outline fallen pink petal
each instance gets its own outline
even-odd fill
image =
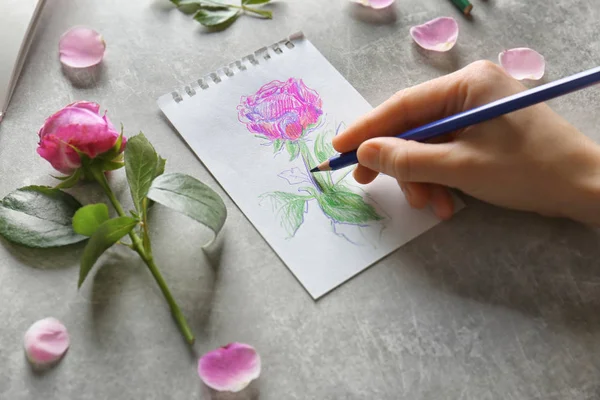
[[[46,366],[54,363],[60,359],[68,349],[70,342],[69,336],[66,328],[61,322],[54,318],[49,317],[40,320],[32,324],[25,334],[24,339],[24,344],[26,355],[29,361],[37,366]]]
[[[533,80],[538,80],[542,78],[545,72],[545,60],[543,56],[533,49],[527,48],[513,48],[502,52],[498,56],[500,65],[504,68],[509,75],[518,80],[528,79]]]
[[[59,42],[59,47],[60,61],[65,65],[74,68],[86,68],[96,65],[102,61],[106,48],[106,44],[102,37],[99,33],[92,29],[84,27],[73,27],[62,35]]]
[[[255,349],[249,345],[241,343],[230,343],[228,345],[218,348],[207,353],[200,358],[198,364],[198,373],[203,382],[209,387],[215,390],[220,391],[239,392],[248,386],[251,382],[259,377],[261,370],[261,361],[259,356]]]
[[[453,48],[457,40],[459,32],[459,26],[455,19],[451,17],[438,17],[421,25],[410,27],[410,34],[415,42],[420,46],[425,49],[433,51],[442,52],[448,51]]]
[[[394,3],[395,0],[352,0],[353,2],[358,3],[364,6],[373,8],[374,9],[381,9],[386,8],[390,6]]]

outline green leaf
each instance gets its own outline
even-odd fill
[[[268,10],[261,10],[253,8],[244,8],[245,11],[260,15],[262,17],[268,19],[272,19],[272,12]]]
[[[111,161],[113,159],[122,157],[122,152],[121,150],[123,138],[123,130],[121,130],[121,132],[115,143],[112,147],[112,148],[105,152],[98,155],[95,159],[96,160],[98,159]]]
[[[172,173],[159,176],[154,181],[148,193],[148,198],[185,215],[201,223],[209,228],[217,235],[221,229],[227,217],[227,211],[224,202],[218,194],[205,184],[190,176],[179,173]]]
[[[55,179],[63,181],[70,179],[72,175],[65,176],[61,176],[49,175]]]
[[[276,153],[280,151],[283,147],[284,143],[284,141],[280,139],[276,139],[273,143],[274,149],[274,153]]]
[[[333,190],[321,194],[317,196],[317,200],[324,213],[336,222],[340,222],[356,224],[362,224],[371,221],[383,219],[377,213],[374,207],[364,201],[363,197],[344,188],[337,186]]]
[[[88,241],[83,253],[80,264],[80,271],[78,285],[80,287],[97,260],[103,253],[120,239],[127,234],[137,225],[138,221],[133,218],[124,216],[108,220],[101,224]]]
[[[216,28],[223,28],[229,25],[235,21],[240,14],[240,10],[236,9],[231,9],[224,7],[212,7],[211,9],[205,8],[201,9],[194,15],[194,19],[203,25],[207,27]]]
[[[155,171],[154,178],[155,178],[163,174],[165,170],[166,163],[166,159],[163,158],[159,156],[157,162],[157,166]]]
[[[87,205],[79,209],[74,215],[72,224],[75,232],[85,236],[92,236],[101,224],[109,220],[109,210],[105,203],[99,203],[97,204],[93,204]]]
[[[291,141],[287,140],[289,141],[285,141],[285,146],[290,156],[290,161],[293,161],[299,155],[300,151],[300,146],[295,142]]]
[[[276,191],[261,196],[261,199],[269,199],[274,210],[280,219],[280,224],[286,231],[290,237],[294,236],[296,232],[304,221],[304,215],[306,212],[306,202],[314,197],[304,196],[286,192]]]
[[[177,5],[179,10],[186,14],[192,14],[196,12],[200,9],[201,4],[199,1],[193,0],[177,0],[176,6]]]
[[[243,5],[252,5],[265,4],[270,2],[272,0],[243,0]]]
[[[336,153],[329,139],[327,134],[324,132],[318,135],[315,141],[314,148],[314,153],[318,164],[319,164],[327,160],[331,157]]]
[[[96,164],[98,169],[101,171],[109,171],[116,170],[121,168],[125,165],[123,161],[111,161],[105,160],[100,163]]]
[[[157,168],[155,172],[153,180],[164,173],[166,164],[166,159],[163,158],[159,156],[157,166]],[[150,208],[154,205],[153,201],[148,199],[147,202],[148,208]]]
[[[74,214],[82,205],[72,196],[60,190],[42,186],[26,186],[10,193],[0,202],[0,234],[11,242],[34,248],[46,248],[63,246],[83,241],[87,238],[78,234],[72,229],[72,219]]]
[[[54,188],[57,189],[64,189],[73,187],[73,186],[79,182],[81,178],[82,171],[81,169],[77,169],[73,174],[63,179],[59,179],[63,181]]]
[[[141,213],[143,200],[146,196],[158,169],[162,165],[158,155],[151,144],[142,133],[141,133],[129,139],[125,153],[125,162],[126,174],[130,189],[133,202],[137,210]]]

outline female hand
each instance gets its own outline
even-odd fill
[[[339,153],[358,149],[359,164],[353,175],[359,183],[368,184],[381,172],[397,179],[409,203],[416,208],[422,208],[430,204],[439,218],[449,218],[453,213],[453,203],[447,188],[455,188],[467,194],[495,205],[520,210],[536,212],[548,216],[565,217],[600,226],[600,146],[583,134],[543,103],[533,106],[463,129],[433,143],[421,143],[390,137],[427,123],[526,90],[524,86],[505,73],[502,68],[488,61],[478,61],[456,72],[401,91],[350,126],[333,140],[333,146]]]

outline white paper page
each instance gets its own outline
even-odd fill
[[[0,5],[0,50],[0,122],[7,107],[19,75],[31,42],[33,29],[36,25],[39,12],[44,4],[45,0],[1,0]]]
[[[259,65],[246,64],[247,70],[238,70],[230,77],[223,75],[219,84],[211,82],[208,88],[192,87],[197,93],[190,96],[183,90],[182,101],[176,103],[170,93],[157,100],[160,107],[181,135],[242,211],[275,251],[314,299],[318,298],[440,222],[430,210],[411,210],[394,179],[381,175],[372,183],[365,186],[357,184],[348,173],[343,185],[363,198],[350,195],[338,185],[332,188],[329,180],[325,196],[311,180],[301,155],[291,161],[285,145],[279,153],[274,154],[275,142],[257,137],[248,125],[247,114],[257,121],[259,129],[266,129],[272,137],[286,126],[287,137],[293,139],[300,119],[311,122],[311,115],[302,111],[309,105],[322,112],[317,128],[305,130],[301,139],[315,158],[314,147],[320,133],[339,131],[372,108],[364,99],[305,38],[295,38],[293,50],[281,45],[281,55],[271,51],[268,61],[258,57]],[[286,93],[295,93],[293,88],[273,94],[267,88],[280,87],[290,78],[295,78],[308,88],[303,97],[290,99]],[[332,174],[334,183],[350,171],[350,167]],[[262,88],[262,98],[249,103],[242,97],[255,95]],[[279,199],[276,206],[290,205],[279,209],[269,201],[273,197]],[[241,118],[237,108],[244,103]],[[331,143],[331,135],[321,143]],[[464,204],[456,199],[459,210]],[[283,82],[278,84],[265,85],[274,81]],[[282,112],[286,119],[277,118]],[[381,217],[378,221],[371,211]],[[277,191],[285,194],[272,195]]]

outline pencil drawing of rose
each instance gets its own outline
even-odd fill
[[[65,174],[71,174],[82,166],[80,152],[92,159],[111,150],[118,140],[120,135],[106,116],[99,114],[100,105],[92,102],[81,101],[68,105],[47,118],[38,133],[39,137],[38,154],[45,159],[57,170]],[[123,137],[118,150],[112,155],[116,157],[125,150],[127,138]]]
[[[238,108],[239,120],[246,125],[249,131],[267,139],[271,141],[281,140],[286,141],[296,141],[306,134],[316,124],[323,113],[322,109],[322,100],[317,92],[307,87],[301,79],[291,78],[284,82],[275,80],[263,86],[253,95],[243,97]]]
[[[241,97],[240,103],[237,108],[240,122],[244,123],[249,131],[273,146],[275,154],[285,149],[290,156],[289,161],[293,162],[298,158],[302,159],[303,171],[296,166],[277,174],[291,186],[300,185],[296,192],[276,191],[264,194],[260,199],[269,201],[273,210],[280,217],[280,224],[285,230],[289,238],[293,237],[304,222],[304,216],[308,211],[308,203],[315,203],[330,221],[335,234],[353,243],[346,233],[339,233],[338,225],[365,227],[372,223],[383,219],[372,205],[365,201],[364,197],[354,192],[344,181],[350,171],[340,171],[343,175],[338,178],[331,171],[315,174],[309,172],[312,168],[331,157],[335,152],[330,142],[332,134],[337,134],[343,125],[338,125],[333,133],[332,129],[314,133],[325,118],[322,98],[315,90],[306,86],[302,79],[292,77],[284,82],[276,80],[263,85],[255,94]]]

